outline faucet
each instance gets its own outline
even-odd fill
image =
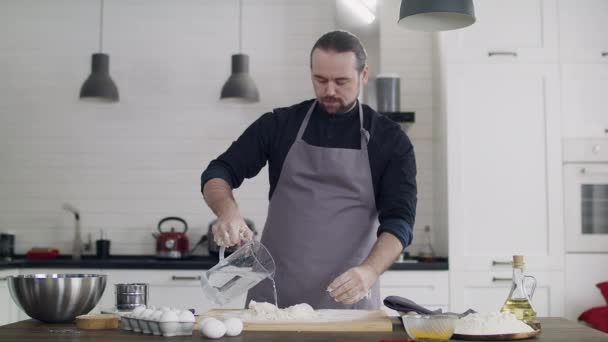
[[[72,249],[72,260],[79,260],[81,259],[83,243],[81,238],[80,221],[80,215],[77,209],[73,206],[65,202],[62,207],[65,210],[73,214],[75,218],[75,231]]]
[[[84,243],[83,247],[84,251],[86,251],[88,252],[92,250],[92,234],[89,232],[87,235],[87,242]]]

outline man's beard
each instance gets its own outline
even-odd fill
[[[319,102],[326,112],[334,114],[342,114],[347,112],[351,110],[356,102],[356,98],[353,102],[347,104],[339,98],[333,97],[322,97]],[[330,107],[326,106],[326,104],[332,105]]]

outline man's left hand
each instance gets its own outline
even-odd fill
[[[332,298],[336,301],[345,304],[353,304],[358,302],[362,299],[367,296],[371,288],[378,279],[379,275],[371,266],[361,265],[360,266],[354,267],[337,277],[329,286],[327,290]]]

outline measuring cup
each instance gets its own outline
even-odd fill
[[[201,275],[201,283],[204,294],[213,302],[219,305],[223,305],[247,291],[265,278],[274,278],[275,264],[271,255],[265,247],[258,241],[252,240],[243,245],[223,260],[223,251],[220,251],[220,261],[213,267]]]

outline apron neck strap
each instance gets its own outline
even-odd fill
[[[305,117],[302,123],[299,128],[299,130],[296,137],[296,141],[297,141],[301,140],[305,129],[308,125],[309,120],[314,109],[317,103],[316,99],[309,108]]]
[[[296,138],[296,141],[302,139],[303,134],[308,124],[312,113],[317,104],[318,100],[315,100],[309,108],[305,117],[302,123],[299,128]],[[361,102],[357,100],[358,104],[358,110],[360,126],[360,131],[365,138],[368,143],[369,140],[369,132],[364,129],[363,124],[363,110]]]

